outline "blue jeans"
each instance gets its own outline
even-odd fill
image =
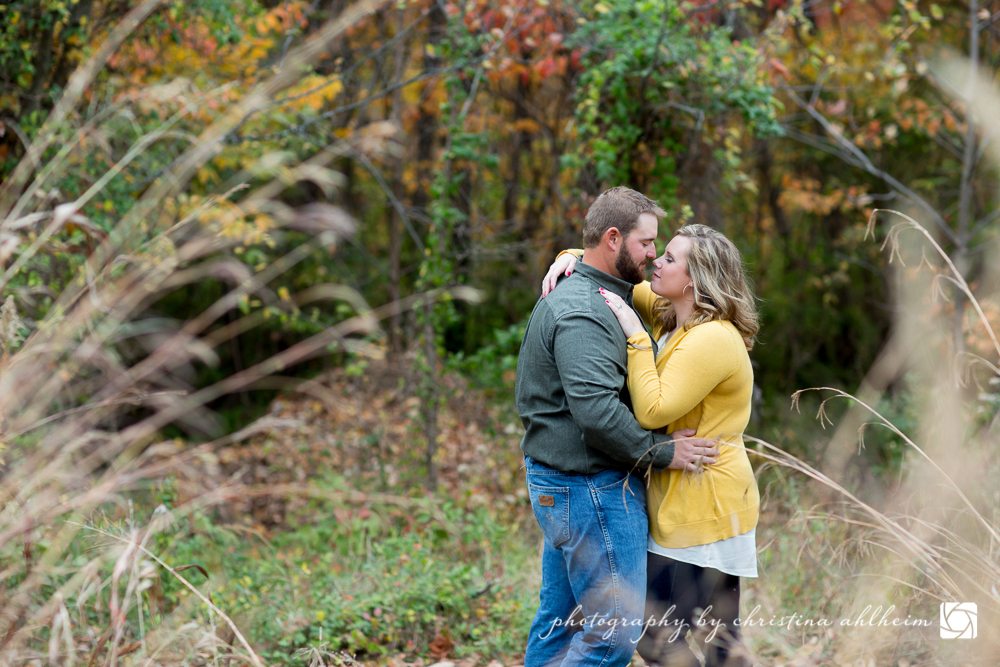
[[[623,667],[629,663],[642,632],[647,570],[647,520],[645,487],[641,478],[622,471],[608,470],[591,475],[568,474],[548,467],[526,456],[526,477],[533,511],[544,536],[540,606],[533,620],[523,667],[578,666]]]

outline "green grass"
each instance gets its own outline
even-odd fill
[[[180,521],[171,532],[158,536],[158,555],[174,566],[197,563],[210,572],[210,580],[202,585],[221,609],[231,616],[270,664],[305,665],[309,648],[343,651],[368,659],[400,653],[426,655],[432,642],[454,647],[448,654],[456,658],[475,654],[512,661],[521,651],[537,598],[537,583],[529,581],[537,551],[513,526],[502,525],[488,508],[465,509],[446,501],[442,506],[443,521],[424,514],[409,516],[401,510],[381,511],[316,502],[288,517],[287,527],[269,537],[248,529],[220,526],[202,514]],[[166,604],[175,608],[191,595],[176,579],[161,577]],[[202,576],[188,569],[191,581],[205,582]]]

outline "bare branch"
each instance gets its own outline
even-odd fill
[[[885,171],[875,166],[864,152],[842,135],[823,114],[818,111],[813,105],[806,103],[795,91],[787,90],[788,95],[824,128],[835,143],[846,153],[851,155],[854,160],[850,163],[859,166],[869,173],[885,181],[902,195],[908,198],[926,212],[948,238],[954,243],[958,243],[958,239],[955,233],[934,207],[912,190]]]
[[[998,208],[977,222],[970,236],[974,237],[988,225],[1000,218],[1000,208]]]

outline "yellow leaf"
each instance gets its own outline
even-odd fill
[[[538,123],[531,119],[518,119],[513,125],[513,130],[517,132],[523,132],[529,134],[534,134],[539,131],[539,127]]]

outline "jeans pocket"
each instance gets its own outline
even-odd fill
[[[569,521],[569,503],[570,489],[566,487],[539,486],[528,482],[528,489],[533,512],[546,540],[556,549],[570,538]]]
[[[630,477],[628,472],[616,470],[605,470],[591,476],[591,480],[594,485],[594,490],[600,492],[610,490],[616,488],[620,489]]]
[[[647,515],[646,502],[646,490],[642,478],[636,475],[624,475],[621,479],[594,489],[598,503],[604,511],[624,510],[627,515]]]

